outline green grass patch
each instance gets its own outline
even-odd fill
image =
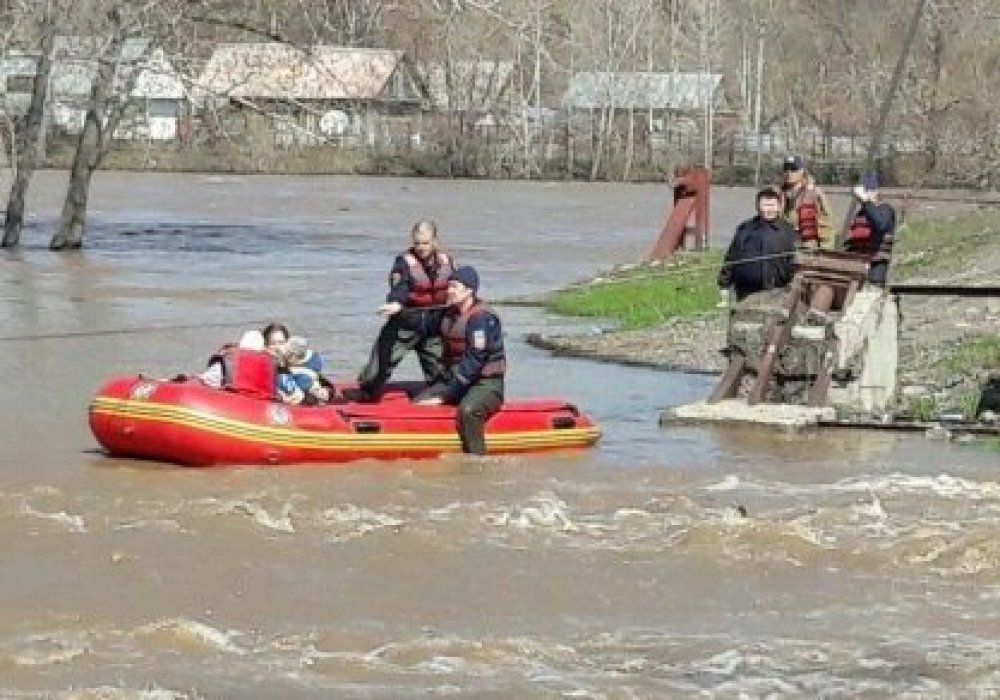
[[[911,398],[906,402],[905,411],[914,420],[933,421],[945,409],[959,409],[966,419],[974,419],[980,396],[979,388],[969,388],[969,384],[981,385],[988,375],[1000,371],[1000,334],[982,334],[959,341],[945,354],[928,368],[928,375],[936,381],[957,376],[969,377],[972,381],[964,384],[942,400],[935,396],[926,396]]]
[[[933,396],[925,396],[912,398],[907,401],[904,412],[910,419],[922,422],[935,422],[945,410],[958,410],[966,420],[973,420],[977,417],[975,413],[979,403],[979,393],[975,391],[963,391],[950,396],[945,402]]]
[[[936,368],[952,374],[978,374],[984,371],[988,372],[1000,369],[1000,336],[989,334],[974,337],[964,340],[937,364]]]
[[[894,280],[911,279],[924,276],[945,276],[963,271],[988,246],[994,246],[1000,234],[1000,209],[989,207],[948,217],[921,219],[904,227],[898,232],[894,254],[893,275]]]
[[[714,310],[719,299],[716,280],[722,257],[721,250],[677,254],[660,266],[644,265],[622,272],[617,272],[597,278],[594,282],[554,292],[546,301],[547,310],[565,315],[616,319],[622,329],[640,329],[654,326],[674,317],[691,315]]]

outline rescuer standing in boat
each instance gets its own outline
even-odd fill
[[[437,226],[433,221],[424,220],[416,223],[411,230],[411,248],[396,257],[389,276],[390,289],[384,304],[378,310],[379,314],[387,318],[372,349],[368,362],[359,374],[358,381],[363,399],[370,400],[377,397],[394,370],[409,351],[416,350],[426,383],[431,384],[440,381],[444,374],[443,356],[445,351],[438,331],[448,298],[448,279],[456,267],[452,257],[440,249]]]
[[[478,299],[479,277],[475,268],[464,266],[454,271],[450,278],[448,290],[448,309],[441,321],[440,331],[445,343],[445,359],[449,373],[447,380],[430,387],[416,399],[416,403],[424,405],[457,404],[457,426],[464,453],[486,454],[485,425],[488,419],[500,409],[504,399],[504,379],[506,363],[500,319]]]
[[[856,214],[852,220],[844,240],[844,249],[848,252],[870,255],[869,276],[870,283],[885,286],[893,246],[896,223],[896,213],[892,206],[881,199],[877,175],[873,172],[866,172],[862,178],[862,182],[853,189],[853,194],[859,204]]]
[[[807,248],[829,248],[834,245],[829,200],[816,183],[812,175],[807,170],[802,156],[794,155],[786,158],[783,164],[783,177],[780,187],[784,199],[783,206],[783,216],[796,232],[799,244]]]

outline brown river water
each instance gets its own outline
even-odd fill
[[[57,256],[44,248],[63,193],[61,175],[41,172],[31,198],[32,223],[21,250],[0,252],[0,342],[6,373],[0,412],[0,698],[381,698],[443,696],[504,698],[791,697],[974,697],[1000,694],[1000,459],[988,447],[930,442],[921,437],[841,432],[794,438],[762,431],[657,428],[657,409],[704,396],[714,380],[550,357],[524,344],[524,334],[560,325],[588,330],[593,324],[548,317],[536,309],[502,308],[511,364],[509,396],[564,396],[593,414],[604,428],[604,440],[591,451],[476,461],[457,456],[425,462],[358,462],[348,466],[192,470],[104,457],[85,424],[87,402],[104,377],[136,369],[161,377],[199,368],[210,349],[260,321],[283,318],[325,352],[336,376],[354,376],[376,332],[387,267],[415,218],[433,215],[457,258],[479,266],[487,298],[541,291],[648,251],[664,215],[666,186],[643,186],[100,173],[95,183],[87,249]],[[727,231],[750,209],[750,190],[719,188],[712,203],[716,230]],[[416,364],[407,360],[399,376],[415,376]]]

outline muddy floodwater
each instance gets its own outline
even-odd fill
[[[99,174],[85,251],[57,256],[44,249],[63,194],[60,175],[40,173],[31,197],[32,222],[21,250],[0,252],[0,346],[5,374],[0,408],[0,698],[382,698],[444,696],[487,698],[816,697],[974,697],[1000,694],[1000,458],[984,445],[956,445],[886,434],[836,432],[797,438],[749,430],[659,429],[657,409],[704,396],[714,380],[554,358],[523,344],[523,335],[560,325],[590,327],[523,308],[501,308],[510,353],[509,397],[560,395],[592,413],[605,429],[602,443],[591,451],[505,458],[486,464],[458,457],[419,462],[358,462],[345,467],[190,469],[108,458],[98,450],[86,424],[86,403],[104,377],[132,370],[165,377],[198,369],[214,346],[265,320],[283,319],[325,353],[334,376],[354,376],[376,332],[388,266],[416,217],[434,216],[457,259],[479,267],[486,298],[544,290],[647,252],[664,217],[667,187],[372,179]],[[718,188],[712,205],[715,229],[725,233],[750,210],[750,190]],[[408,359],[399,376],[416,376],[416,363]]]

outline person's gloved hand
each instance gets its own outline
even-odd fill
[[[394,315],[400,312],[403,307],[401,303],[397,302],[389,302],[378,307],[377,314],[387,317]]]
[[[855,198],[861,202],[865,202],[870,198],[865,188],[861,185],[857,185],[853,188],[852,193]]]

